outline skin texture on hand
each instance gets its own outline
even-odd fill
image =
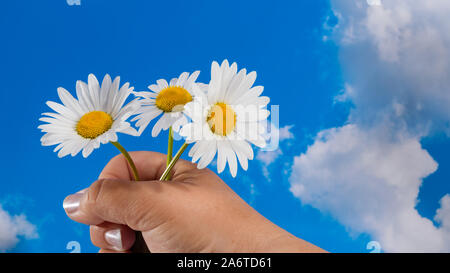
[[[133,244],[135,239],[134,231],[141,231],[147,245],[151,252],[323,252],[323,250],[288,233],[262,216],[246,203],[214,173],[208,169],[197,169],[195,164],[181,159],[177,162],[172,171],[172,181],[157,181],[165,169],[166,155],[154,152],[130,152],[141,177],[141,182],[132,181],[132,173],[126,160],[121,154],[110,161],[100,175],[98,180],[85,190],[69,196],[64,201],[64,207],[68,216],[73,220],[90,226],[92,243],[101,248],[100,252],[127,252]]]

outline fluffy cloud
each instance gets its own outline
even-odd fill
[[[283,154],[283,153],[280,147],[278,150],[274,151],[258,151],[256,158],[258,160],[262,163],[263,166],[268,166],[274,162],[277,158]]]
[[[295,126],[293,125],[288,125],[279,129],[279,138],[280,142],[283,141],[291,139],[294,139],[294,135],[291,131],[291,129]]]
[[[440,202],[441,206],[441,208],[437,210],[436,217],[435,215],[435,220],[441,224],[441,228],[445,230],[446,230],[446,232],[450,233],[450,195],[448,194],[442,198]]]
[[[356,232],[366,232],[372,234],[380,242],[383,249],[387,251],[450,251],[450,230],[435,227],[429,219],[421,217],[415,209],[418,193],[423,178],[437,170],[437,164],[415,138],[393,139],[383,134],[383,128],[374,128],[370,131],[362,130],[355,125],[349,125],[324,131],[318,135],[314,145],[310,146],[306,153],[295,158],[291,179],[291,192],[302,201],[332,215],[342,223]],[[442,207],[438,212],[436,217],[441,220],[443,226],[450,224],[450,197],[442,198]]]
[[[341,46],[341,59],[344,65],[344,75],[348,86],[353,88],[346,88],[345,96],[357,106],[349,119],[354,122],[371,123],[385,118],[385,113],[389,113],[391,121],[395,121],[400,126],[406,126],[409,131],[418,134],[427,134],[429,130],[441,130],[449,125],[450,117],[450,76],[450,16],[450,1],[444,0],[413,1],[407,0],[382,1],[382,5],[369,6],[362,0],[348,1],[332,0],[332,4],[340,22],[334,28],[334,38]]]
[[[264,177],[269,181],[271,181],[270,171],[269,170],[269,166],[278,158],[282,155],[284,155],[280,147],[279,149],[278,149],[274,151],[265,151],[259,150],[257,153],[256,158],[260,163]]]
[[[27,220],[24,214],[11,216],[7,211],[5,211],[0,204],[0,252],[4,252],[14,247],[19,241],[19,237],[23,237],[27,239],[31,239],[39,237],[36,231],[36,227]]]
[[[269,182],[271,179],[269,168],[271,164],[275,162],[279,157],[283,155],[283,152],[280,146],[281,143],[295,139],[294,135],[291,131],[294,125],[287,125],[280,128],[272,127],[271,130],[275,130],[275,132],[270,132],[278,136],[278,142],[276,145],[277,149],[272,149],[268,151],[262,149],[258,151],[256,155],[256,159],[260,162],[263,174]]]
[[[340,45],[340,56],[346,82],[344,90],[336,96],[335,102],[350,101],[354,106],[349,117],[347,125],[322,131],[317,136],[314,143],[302,154],[295,158],[290,179],[292,193],[303,202],[333,216],[353,231],[370,233],[374,239],[379,241],[384,251],[422,252],[427,251],[450,251],[450,195],[444,196],[435,217],[440,226],[436,226],[431,220],[420,216],[415,208],[420,187],[424,178],[435,171],[438,165],[421,146],[420,138],[436,131],[449,131],[450,117],[450,16],[450,2],[445,0],[412,1],[408,0],[378,1],[357,0],[353,1],[331,0],[333,10],[339,22],[331,28],[325,23],[326,28],[333,32],[330,36]]]

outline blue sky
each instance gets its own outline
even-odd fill
[[[56,89],[61,86],[75,94],[75,81],[80,80],[87,81],[88,74],[93,73],[100,79],[107,73],[114,77],[121,76],[121,82],[129,82],[138,90],[143,90],[158,79],[175,77],[184,71],[201,70],[200,81],[208,82],[211,61],[227,59],[258,73],[257,84],[265,87],[264,94],[271,97],[271,104],[280,106],[280,126],[295,125],[289,130],[294,136],[281,142],[279,155],[268,166],[256,159],[250,163],[248,172],[239,171],[237,180],[226,174],[220,175],[236,192],[267,218],[295,235],[333,252],[370,252],[365,247],[371,240],[380,240],[395,250],[384,238],[381,228],[373,229],[349,221],[347,215],[313,199],[315,195],[324,191],[311,188],[311,196],[290,189],[297,184],[313,187],[303,180],[317,181],[317,176],[305,177],[297,174],[294,158],[303,154],[306,162],[324,167],[322,162],[308,161],[311,151],[308,147],[316,146],[319,132],[351,124],[363,129],[362,122],[353,116],[371,116],[356,109],[365,108],[365,100],[348,92],[348,82],[356,76],[345,52],[349,46],[340,42],[339,29],[347,17],[344,13],[336,13],[335,8],[348,9],[327,0],[303,1],[111,1],[81,0],[81,5],[68,5],[65,0],[53,1],[4,1],[0,13],[0,72],[1,78],[0,97],[2,133],[0,139],[3,155],[1,167],[3,177],[0,188],[0,205],[11,216],[25,214],[28,222],[35,226],[35,231],[24,231],[7,251],[16,252],[70,252],[65,248],[69,241],[79,241],[82,252],[97,252],[97,248],[90,244],[88,227],[76,223],[67,218],[62,208],[63,197],[89,186],[94,181],[102,168],[117,152],[112,145],[106,145],[86,159],[80,156],[59,159],[50,147],[41,147],[39,139],[42,135],[38,129],[40,114],[49,110],[45,104],[47,100],[58,101]],[[418,195],[417,210],[422,217],[432,220],[435,227],[440,225],[433,219],[440,205],[439,200],[450,191],[448,180],[450,141],[441,126],[430,133],[423,133],[420,138],[414,137],[439,165],[435,172],[428,170]],[[121,135],[121,143],[129,150],[150,150],[164,152],[166,148],[166,135],[162,134],[156,139],[147,134],[139,138]],[[269,172],[268,178],[261,171],[265,166]],[[337,103],[337,95],[347,99]],[[372,112],[385,111],[374,107]],[[443,113],[444,123],[449,118]]]

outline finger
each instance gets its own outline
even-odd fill
[[[118,251],[106,249],[101,249],[100,248],[99,253],[132,253],[129,251]]]
[[[175,200],[179,198],[180,190],[175,188],[185,187],[183,184],[174,182],[169,183],[149,182],[134,182],[119,180],[103,179],[95,182],[85,191],[68,196],[64,201],[63,206],[67,214],[72,220],[89,225],[98,225],[104,222],[108,222],[125,225],[129,226],[132,230],[144,231],[151,229],[159,223],[152,218],[158,216],[157,212],[161,212],[169,208],[171,203]]]
[[[123,225],[105,222],[99,225],[90,225],[90,232],[91,240],[94,245],[103,249],[106,249],[118,251],[124,251],[128,250],[133,246],[135,239],[135,232],[128,227]]]
[[[138,171],[141,181],[159,180],[166,167],[167,156],[161,153],[146,151],[129,152],[134,162]],[[98,179],[113,179],[134,180],[132,170],[127,161],[123,155],[118,155],[112,159],[105,167],[101,173]],[[173,177],[187,170],[194,169],[197,167],[187,160],[179,159],[172,170]]]

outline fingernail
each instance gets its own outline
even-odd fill
[[[120,229],[115,229],[105,232],[105,238],[106,242],[112,246],[117,250],[123,250],[122,238],[121,231]]]
[[[84,195],[84,193],[74,193],[76,194],[70,195],[64,200],[63,205],[64,210],[68,213],[73,213],[77,211],[79,207],[81,199]]]

